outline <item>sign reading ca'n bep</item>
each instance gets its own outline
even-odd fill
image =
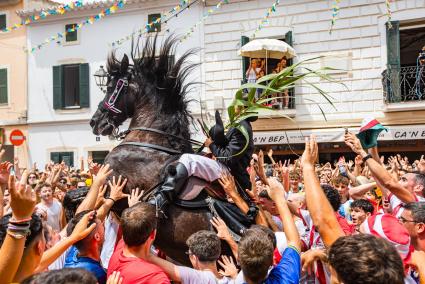
[[[265,132],[254,132],[254,145],[274,145],[291,143],[289,144],[305,143],[305,137],[308,137],[312,134],[316,135],[317,140],[319,143],[332,142],[343,142],[345,130],[342,128],[334,128],[330,129],[299,130]],[[407,140],[425,139],[425,125],[412,125],[408,126],[387,126],[388,132],[382,131],[378,139],[382,141]],[[349,132],[358,133],[359,128],[349,128]]]

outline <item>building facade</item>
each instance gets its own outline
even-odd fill
[[[373,116],[388,128],[388,133],[381,134],[380,152],[415,152],[423,148],[425,135],[424,69],[417,62],[418,55],[425,43],[425,1],[405,0],[392,1],[391,28],[386,25],[388,18],[384,1],[374,0],[353,0],[341,1],[338,19],[330,34],[333,1],[288,0],[281,2],[265,27],[256,33],[256,38],[270,38],[281,39],[292,45],[297,53],[294,62],[321,56],[305,65],[317,69],[325,66],[341,69],[332,71],[333,78],[344,85],[315,80],[321,88],[328,92],[334,107],[322,96],[305,84],[298,85],[293,92],[293,103],[288,107],[262,117],[253,125],[256,145],[262,149],[273,148],[278,155],[290,155],[294,158],[303,151],[303,137],[312,133],[317,134],[319,142],[331,142],[320,144],[322,158],[330,160],[341,153],[351,151],[342,144],[345,127],[357,132],[363,118]],[[275,1],[231,1],[205,22],[205,71],[207,104],[211,109],[219,96],[228,104],[240,84],[248,65],[237,53],[240,46],[253,39],[254,32],[267,11]],[[278,116],[289,115],[292,120]],[[269,70],[275,68],[272,62]]]
[[[388,128],[388,132],[381,134],[380,147],[382,153],[402,152],[415,154],[425,142],[425,105],[423,98],[422,70],[417,60],[420,49],[425,45],[425,0],[398,0],[392,2],[391,29],[387,24],[388,18],[384,0],[341,0],[339,16],[330,34],[333,1],[288,0],[280,3],[263,28],[257,32],[255,38],[275,38],[292,45],[298,55],[287,63],[292,64],[310,58],[319,57],[305,64],[310,68],[333,67],[332,76],[339,83],[329,83],[318,79],[312,80],[328,93],[333,106],[322,96],[305,84],[299,84],[289,94],[290,100],[278,102],[275,112],[262,113],[254,126],[254,140],[259,149],[274,148],[275,154],[295,157],[303,151],[303,137],[311,133],[318,135],[322,157],[328,161],[349,150],[341,143],[345,127],[356,132],[365,117],[373,116]],[[110,43],[145,25],[150,17],[171,9],[176,3],[172,1],[128,0],[124,8],[62,40],[61,46],[49,45],[28,56],[28,115],[30,160],[45,163],[50,160],[63,160],[75,165],[77,160],[91,155],[99,160],[117,143],[106,137],[94,137],[88,123],[103,95],[96,85],[92,74],[106,61],[106,55],[112,50]],[[239,57],[238,51],[242,45],[254,39],[254,32],[267,11],[275,1],[269,0],[235,0],[223,5],[203,21],[198,22],[219,1],[193,1],[191,7],[161,26],[160,38],[171,33],[184,34],[197,23],[191,36],[180,45],[177,56],[189,48],[201,48],[198,59],[202,64],[194,73],[194,78],[206,83],[192,95],[202,103],[191,105],[195,117],[202,111],[211,125],[214,109],[224,113],[244,79],[250,60]],[[27,29],[27,46],[34,46],[70,26],[74,25],[108,7],[114,1],[103,3],[87,4],[65,15],[53,16],[30,25]],[[119,56],[131,49],[128,41],[116,49]],[[269,59],[266,64],[268,73],[275,68],[277,62]],[[21,18],[33,14],[38,10],[21,11]]]
[[[21,22],[21,18],[17,15],[16,11],[33,7],[45,7],[56,3],[51,1],[35,0],[5,0],[0,2],[0,143],[6,151],[4,159],[10,161],[16,156],[20,156],[20,167],[28,167],[28,160],[29,147],[25,141],[20,147],[15,147],[11,144],[10,137],[11,132],[15,129],[21,130],[27,137],[27,127],[26,123],[27,117],[27,64],[26,55],[23,51],[26,41],[26,28],[22,27],[13,31],[7,31],[7,29]]]
[[[88,123],[99,103],[105,96],[97,86],[93,75],[101,66],[105,66],[108,54],[115,49],[117,57],[121,59],[124,53],[130,54],[131,39],[116,48],[111,47],[111,43],[145,26],[149,19],[176,6],[175,1],[128,0],[123,8],[91,25],[87,25],[83,28],[62,38],[60,46],[54,43],[28,55],[28,114],[30,159],[43,165],[51,160],[57,162],[64,161],[70,165],[76,166],[81,158],[85,160],[90,156],[96,161],[101,162],[108,152],[118,143],[106,137],[95,137]],[[102,3],[87,4],[63,15],[51,16],[28,26],[28,46],[35,46],[51,36],[83,21],[89,17],[96,15],[103,9],[110,7],[115,1],[106,1]],[[169,19],[167,25],[162,25],[159,35],[159,40],[173,33],[182,34],[202,16],[203,5],[193,5],[188,12],[184,11],[177,17]],[[202,46],[203,42],[200,31],[201,27],[197,27],[192,36],[178,47],[177,56],[192,47]],[[192,80],[201,81],[201,68],[194,71]],[[38,10],[21,11],[22,18],[38,12]],[[192,94],[198,99],[201,91]],[[201,58],[197,57],[192,60],[199,63]]]

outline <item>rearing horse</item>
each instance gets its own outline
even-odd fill
[[[91,119],[90,124],[95,135],[111,135],[127,118],[131,118],[130,126],[122,143],[111,151],[104,161],[112,166],[114,176],[122,175],[128,178],[128,182],[124,191],[128,194],[131,189],[138,187],[145,191],[143,198],[144,202],[152,191],[161,181],[161,171],[170,160],[179,158],[178,154],[193,152],[191,147],[189,126],[192,118],[188,110],[188,101],[186,97],[190,84],[184,84],[185,80],[189,74],[197,65],[188,63],[188,57],[194,54],[193,50],[185,53],[174,63],[174,57],[177,39],[169,37],[163,43],[157,56],[157,37],[147,39],[140,54],[132,50],[132,60],[134,64],[130,64],[127,54],[119,62],[113,54],[109,56],[107,64],[108,76],[106,96]],[[209,220],[213,217],[207,208],[203,209],[187,210],[171,204],[167,210],[168,218],[159,220],[156,241],[156,245],[171,258],[181,263],[189,264],[189,260],[185,254],[186,246],[185,242],[190,235],[200,230],[212,230]],[[119,200],[112,209],[119,215],[128,206],[127,199]]]

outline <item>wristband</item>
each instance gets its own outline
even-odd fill
[[[28,227],[30,226],[30,222],[21,223],[17,223],[9,221],[9,225],[12,225],[20,227],[25,227],[29,226]]]
[[[19,220],[18,220],[13,217],[9,219],[9,222],[14,223],[23,223],[30,222],[32,219],[32,217],[27,218]]]
[[[25,226],[19,226],[12,224],[9,223],[7,229],[15,232],[28,232],[30,227],[30,224],[29,224]]]
[[[109,200],[113,201],[113,203],[117,202],[112,198],[110,197],[106,197],[105,200]]]
[[[364,163],[369,159],[373,157],[369,154],[366,155],[366,156],[362,158],[363,163]]]
[[[26,238],[29,234],[29,229],[28,232],[13,232],[9,230],[7,230],[7,234],[11,236],[13,238],[18,240]]]

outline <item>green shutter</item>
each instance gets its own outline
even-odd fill
[[[65,164],[71,167],[75,166],[74,165],[74,153],[72,152],[60,152],[60,159],[62,163],[62,160]]]
[[[8,102],[8,84],[7,73],[7,69],[0,69],[0,104],[7,104]]]
[[[78,30],[72,31],[73,32],[68,32],[69,29],[76,28],[74,27],[78,24],[67,24],[69,25],[65,25],[65,30],[66,34],[65,39],[66,37],[66,42],[74,42],[78,40]]]
[[[89,108],[90,106],[90,83],[89,64],[87,63],[83,63],[85,64],[80,64],[79,69],[79,91],[80,107],[83,108]]]
[[[295,107],[295,102],[294,98],[295,92],[295,88],[291,88],[288,90],[288,94],[290,98],[288,103],[288,107],[291,109],[294,109]],[[293,35],[292,31],[288,31],[285,35],[284,41],[289,45],[292,47],[293,47]],[[289,66],[293,65],[293,59],[291,58],[292,59],[287,59],[287,66]],[[294,73],[292,72],[291,72],[292,74]]]
[[[390,102],[401,102],[400,77],[400,41],[399,28],[400,24],[399,21],[391,21],[391,25],[386,24],[386,32],[387,54],[387,70],[390,82],[389,94]]]
[[[1,14],[0,17],[0,30],[2,30],[6,28],[7,27],[6,14]]]
[[[62,162],[60,160],[60,152],[51,152],[50,155],[50,160],[54,162],[54,163],[58,163]]]
[[[63,94],[63,66],[53,66],[53,108],[56,109],[61,109],[64,107]]]
[[[246,57],[242,57],[242,67],[243,79],[243,83],[247,82],[246,81],[246,72],[249,66],[250,62],[250,58]],[[241,48],[246,44],[249,42],[249,38],[245,36],[242,36],[241,39]]]
[[[149,26],[147,32],[149,33],[156,32],[160,32],[161,30],[161,22],[157,23],[156,23],[151,26]],[[149,24],[154,22],[155,21],[159,18],[161,18],[161,14],[149,14],[148,17],[148,22]]]

